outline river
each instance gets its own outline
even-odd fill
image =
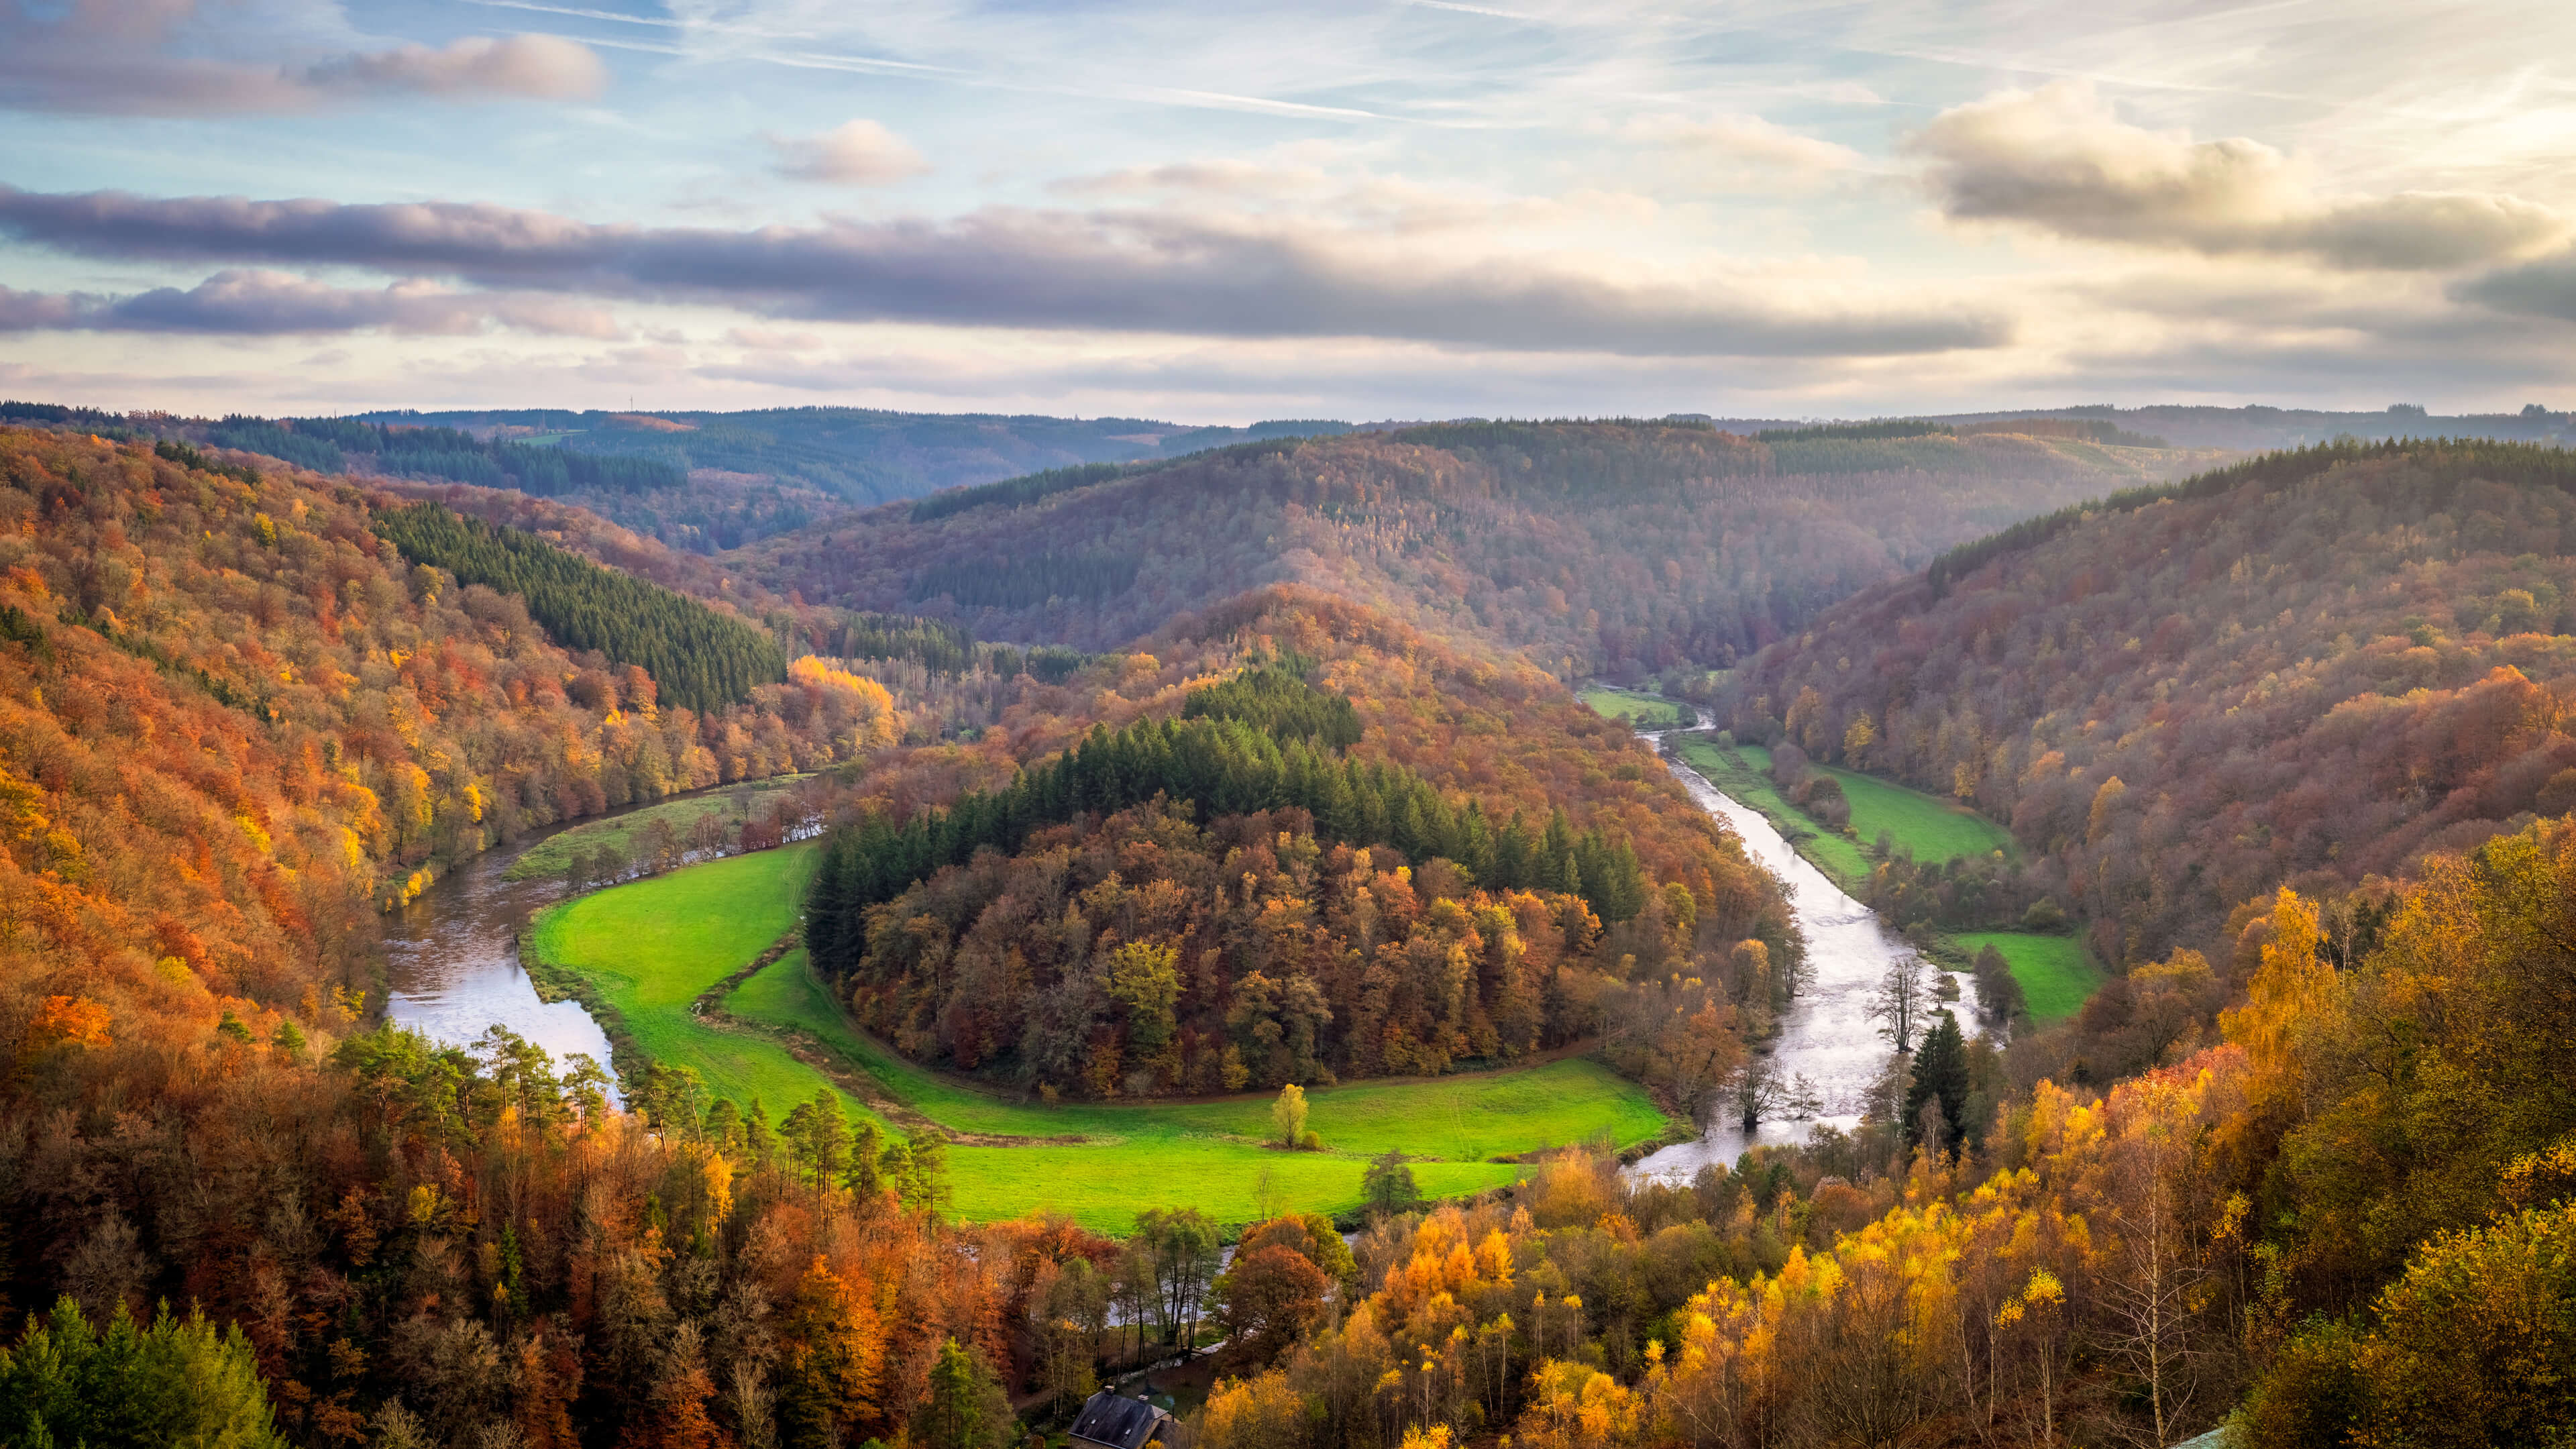
[[[506,880],[503,873],[523,852],[554,833],[602,818],[595,815],[479,853],[430,884],[412,902],[386,917],[382,930],[388,958],[388,1017],[445,1044],[469,1045],[495,1023],[504,1026],[561,1059],[574,1053],[589,1054],[606,1069],[611,1047],[600,1025],[575,1001],[543,1002],[518,958],[517,939],[520,925],[537,910],[561,898],[565,887],[559,879]]]
[[[1824,1115],[1806,1120],[1765,1121],[1749,1136],[1742,1131],[1731,1101],[1721,1105],[1699,1139],[1661,1149],[1630,1167],[1631,1176],[1687,1181],[1704,1165],[1731,1166],[1745,1148],[1756,1143],[1793,1143],[1805,1140],[1818,1125],[1855,1126],[1868,1090],[1888,1062],[1889,1052],[1869,1011],[1871,993],[1897,959],[1916,954],[1866,907],[1800,855],[1763,815],[1725,795],[1668,752],[1667,765],[1697,803],[1737,834],[1752,857],[1781,881],[1806,943],[1806,976],[1774,1039],[1762,1049],[1784,1081],[1804,1076],[1824,1102]],[[1962,998],[1951,1004],[1965,1031],[1975,1034],[1977,1018],[1974,980],[1963,973],[1957,976]],[[1662,751],[1664,733],[1642,732]]]
[[[1803,1075],[1823,1099],[1825,1115],[1809,1120],[1766,1121],[1748,1138],[1730,1109],[1720,1109],[1701,1139],[1661,1149],[1630,1168],[1633,1175],[1686,1180],[1709,1162],[1726,1167],[1750,1144],[1802,1142],[1820,1122],[1848,1128],[1857,1122],[1863,1096],[1888,1059],[1867,1000],[1896,957],[1912,952],[1866,908],[1800,855],[1761,814],[1728,798],[1692,770],[1666,756],[1669,767],[1695,800],[1741,838],[1750,854],[1781,881],[1807,944],[1807,976],[1766,1052],[1784,1081]],[[504,880],[504,872],[526,849],[588,817],[479,854],[439,879],[384,922],[391,1019],[443,1043],[469,1045],[497,1022],[560,1058],[583,1052],[607,1066],[611,1050],[603,1030],[576,1001],[542,1001],[518,959],[517,938],[523,921],[564,894],[559,880]],[[1976,1031],[1974,983],[1962,973],[1957,1011],[1964,1029]],[[1663,734],[1644,735],[1661,747]]]

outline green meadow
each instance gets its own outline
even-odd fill
[[[1596,712],[1608,717],[1620,718],[1632,724],[1661,725],[1676,723],[1684,706],[1660,696],[1603,685],[1594,685],[1581,690],[1578,697]]]
[[[740,971],[791,928],[814,857],[810,844],[716,862],[583,896],[541,916],[531,946],[546,968],[579,976],[611,1025],[643,1059],[696,1068],[716,1095],[765,1105],[773,1119],[828,1085],[852,1115],[927,1118],[961,1138],[949,1151],[957,1212],[978,1221],[1056,1209],[1099,1231],[1126,1232],[1144,1208],[1193,1205],[1228,1223],[1254,1220],[1266,1206],[1333,1213],[1357,1207],[1366,1160],[1392,1148],[1418,1159],[1412,1170],[1427,1195],[1462,1195],[1515,1180],[1519,1167],[1492,1159],[1587,1141],[1629,1146],[1661,1137],[1674,1125],[1637,1086],[1586,1058],[1435,1078],[1365,1082],[1311,1091],[1309,1125],[1325,1142],[1322,1152],[1287,1152],[1268,1147],[1268,1094],[1172,1102],[1043,1105],[911,1064],[856,1028],[797,948],[748,977],[723,998],[725,1024],[692,1014],[691,1002]],[[858,1096],[790,1049],[835,1062]]]
[[[1806,856],[1848,890],[1857,891],[1868,878],[1871,863],[1864,848],[1883,832],[1920,862],[1943,861],[2000,850],[2013,855],[2018,849],[2005,828],[1951,802],[1861,773],[1835,767],[1816,766],[1837,780],[1851,808],[1855,840],[1828,829],[1796,808],[1772,783],[1770,751],[1760,746],[1738,745],[1730,754],[1703,737],[1689,737],[1680,746],[1684,759],[1725,793],[1765,815]]]
[[[736,826],[763,807],[767,797],[808,777],[790,776],[757,784],[670,800],[563,830],[528,848],[508,865],[503,876],[512,881],[562,876],[577,858],[605,846],[621,857],[634,855],[637,842],[654,822],[666,822],[683,840],[702,819],[715,815]]]
[[[2017,855],[2017,846],[2003,827],[1948,801],[1849,770],[1821,766],[1839,781],[1851,806],[1855,840],[1827,830],[1791,804],[1771,782],[1769,750],[1753,745],[1723,751],[1705,737],[1691,736],[1681,743],[1682,758],[1724,793],[1767,817],[1799,852],[1854,895],[1862,892],[1871,865],[1861,843],[1874,841],[1882,829],[1921,862],[1998,852]],[[2074,1015],[2100,984],[2100,970],[2076,937],[2018,932],[1976,932],[1948,938],[1970,958],[1989,943],[2002,954],[2023,990],[2030,1015],[2037,1024],[2049,1025]]]
[[[542,966],[581,978],[585,999],[600,1009],[610,1034],[647,1060],[698,1069],[712,1093],[744,1105],[758,1097],[777,1119],[794,1102],[810,1098],[823,1079],[775,1042],[714,1032],[689,1010],[697,997],[752,960],[796,923],[804,887],[818,849],[810,843],[725,859],[586,895],[541,914],[529,945]]]
[[[1986,945],[1993,945],[2004,958],[2022,988],[2031,1018],[2041,1025],[2053,1024],[2075,1014],[2100,984],[2100,973],[2077,937],[2016,932],[1981,932],[1953,935],[1950,940],[1972,957]]]

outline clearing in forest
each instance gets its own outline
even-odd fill
[[[1990,944],[2002,955],[2023,992],[2030,1016],[2037,1024],[2050,1025],[2074,1015],[2101,983],[2101,975],[2078,938],[2073,936],[2012,932],[1959,933],[1950,939],[1971,956]]]
[[[1625,720],[1633,725],[1658,726],[1678,723],[1688,707],[1660,696],[1603,685],[1593,685],[1582,689],[1578,696],[1582,702],[1601,715]]]
[[[1371,1081],[1309,1091],[1310,1126],[1325,1142],[1321,1153],[1268,1148],[1268,1094],[1188,1101],[1051,1105],[1024,1101],[909,1063],[857,1029],[797,948],[742,979],[706,1017],[691,1010],[701,996],[739,975],[794,927],[815,847],[802,845],[702,865],[580,897],[541,916],[531,944],[549,974],[577,976],[611,1032],[647,1061],[691,1067],[745,1111],[757,1097],[774,1121],[828,1083],[851,1114],[875,1117],[898,1134],[927,1120],[958,1136],[949,1153],[957,1214],[981,1222],[1053,1208],[1098,1231],[1126,1232],[1144,1208],[1193,1205],[1230,1224],[1255,1220],[1268,1209],[1337,1213],[1358,1207],[1367,1159],[1390,1149],[1404,1151],[1426,1196],[1460,1195],[1513,1181],[1520,1167],[1492,1160],[1590,1140],[1628,1146],[1662,1137],[1674,1125],[1639,1087],[1586,1058],[1436,1078]]]

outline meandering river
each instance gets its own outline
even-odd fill
[[[1723,795],[1694,771],[1665,756],[1674,773],[1696,802],[1739,835],[1751,855],[1782,882],[1807,944],[1807,976],[1766,1052],[1783,1081],[1804,1077],[1825,1104],[1821,1117],[1764,1122],[1748,1137],[1731,1108],[1720,1108],[1700,1139],[1663,1149],[1633,1165],[1631,1174],[1686,1180],[1707,1164],[1730,1165],[1748,1144],[1802,1142],[1818,1124],[1855,1125],[1864,1095],[1888,1059],[1869,1012],[1868,997],[1894,960],[1912,951],[1872,914],[1796,851],[1763,816]],[[560,1057],[582,1052],[607,1065],[610,1045],[598,1023],[575,1001],[543,1002],[518,958],[517,937],[523,921],[564,894],[559,880],[505,880],[509,865],[554,829],[478,855],[441,878],[385,922],[392,1020],[445,1043],[470,1044],[497,1022]],[[1960,1021],[1973,1033],[1976,1017],[1973,981],[1961,974]],[[1644,735],[1661,746],[1664,735]]]
[[[1701,807],[1720,819],[1743,841],[1749,854],[1781,881],[1807,945],[1806,978],[1765,1053],[1784,1082],[1803,1076],[1823,1101],[1823,1115],[1807,1120],[1764,1121],[1748,1136],[1730,1102],[1720,1105],[1699,1139],[1658,1150],[1628,1169],[1634,1175],[1686,1181],[1705,1165],[1731,1166],[1747,1145],[1804,1141],[1820,1123],[1849,1128],[1858,1122],[1863,1098],[1890,1058],[1868,1000],[1894,960],[1916,954],[1866,907],[1798,853],[1762,814],[1724,795],[1668,752],[1667,765]],[[1964,1029],[1973,1034],[1977,1017],[1974,982],[1960,974],[1961,999],[1952,1006]],[[1667,741],[1663,732],[1640,732],[1661,749]]]

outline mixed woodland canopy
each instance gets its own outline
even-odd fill
[[[2133,963],[2223,942],[2232,911],[2285,882],[2338,895],[2370,877],[2402,874],[2428,849],[2458,849],[2576,806],[2576,749],[2563,704],[2576,690],[2576,536],[2576,463],[2557,449],[2470,443],[2331,448],[2258,460],[2165,493],[2026,526],[1965,554],[1943,577],[1884,585],[1822,615],[1803,634],[1753,659],[1726,682],[1719,715],[1741,738],[1791,741],[1817,758],[1873,770],[1964,801],[2009,824],[2031,854],[2030,887],[2090,920],[2091,942],[2106,961]]]
[[[1419,1449],[1503,1433],[1534,1447],[2175,1442],[2237,1408],[2243,1445],[2532,1443],[2576,1417],[2576,1103],[2564,1065],[2576,1048],[2576,754],[2567,735],[2570,474],[2559,455],[2490,445],[2339,446],[2108,501],[1897,577],[1995,526],[2171,471],[2118,437],[1944,431],[1761,441],[1686,426],[1462,424],[1223,454],[913,517],[891,510],[758,552],[740,574],[524,492],[337,481],[186,437],[107,442],[76,416],[0,437],[0,1434],[36,1443],[369,1446],[991,1445],[1213,1316],[1233,1331],[1196,1449]],[[2115,975],[2071,1026],[2002,1044],[1933,1021],[1850,1126],[1677,1183],[1638,1182],[1581,1148],[1550,1157],[1508,1198],[1422,1210],[1400,1158],[1374,1164],[1362,1231],[1156,1213],[1122,1244],[1057,1221],[948,1222],[938,1134],[897,1141],[822,1099],[747,1111],[654,1076],[614,1111],[598,1063],[553,1060],[503,1031],[463,1047],[374,1026],[373,908],[521,829],[699,785],[821,768],[841,822],[811,910],[814,956],[856,1017],[920,1060],[1057,1097],[1251,1090],[1519,1059],[1584,1041],[1694,1114],[1747,1082],[1756,1038],[1797,984],[1800,945],[1776,889],[1623,728],[1581,709],[1557,676],[1732,660],[1707,692],[1736,734],[1935,788],[2011,823],[2022,857],[1954,868],[1881,861],[1880,898],[1945,928],[2070,913]],[[930,571],[1045,557],[1136,562],[1115,590],[967,606]],[[639,658],[656,635],[716,641],[699,709]],[[647,628],[614,647],[564,637],[605,618]]]
[[[2187,470],[2194,455],[1999,435],[1760,442],[1699,425],[1471,423],[1241,446],[1164,464],[1038,475],[827,522],[743,551],[744,569],[766,588],[820,605],[943,615],[985,634],[1111,649],[1260,582],[1298,582],[1388,610],[1455,643],[1510,649],[1562,675],[1591,671],[1630,682],[1665,673],[1692,678],[1784,635],[1827,604],[2030,513]]]

